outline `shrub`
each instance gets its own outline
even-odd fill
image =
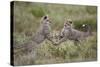
[[[41,17],[45,15],[45,11],[44,8],[43,8],[40,6],[34,6],[36,7],[32,8],[31,12],[33,15],[33,16],[37,17]]]

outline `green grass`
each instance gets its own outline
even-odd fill
[[[41,22],[40,21],[42,16],[47,15],[50,17],[52,23],[51,26],[53,30],[51,31],[57,30],[61,30],[63,26],[65,19],[72,19],[74,26],[76,29],[81,30],[81,25],[85,23],[85,24],[89,24],[91,26],[92,30],[95,34],[89,37],[84,41],[80,45],[80,50],[78,50],[78,47],[73,43],[74,42],[69,40],[57,46],[52,45],[51,42],[47,41],[47,40],[40,44],[40,45],[37,50],[37,60],[34,62],[32,54],[30,54],[26,55],[24,50],[23,49],[25,48],[18,49],[14,49],[14,61],[15,65],[21,65],[34,64],[38,64],[55,63],[71,62],[78,61],[76,62],[83,61],[96,60],[97,58],[97,24],[97,8],[94,6],[83,6],[67,5],[49,4],[38,3],[22,2],[15,2],[14,5],[14,30],[13,34],[14,38],[14,46],[18,46],[27,42],[31,40],[29,39],[32,38],[36,32],[36,31],[39,27]]]

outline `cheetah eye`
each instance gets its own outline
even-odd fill
[[[65,24],[68,25],[67,21]]]

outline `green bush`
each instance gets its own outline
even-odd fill
[[[33,15],[33,16],[37,17],[41,17],[45,15],[45,11],[44,8],[43,8],[40,6],[36,6],[32,8],[31,12]]]

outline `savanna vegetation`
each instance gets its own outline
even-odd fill
[[[92,6],[74,5],[55,4],[43,3],[39,3],[23,2],[19,2],[15,1],[14,4],[14,22],[14,29],[13,34],[14,40],[13,38],[14,44],[14,64],[17,65],[35,64],[47,64],[56,63],[64,63],[69,62],[90,61],[97,60],[97,8],[96,6]],[[41,17],[45,15],[48,15],[50,17],[52,24],[51,22],[52,31],[58,31],[62,29],[63,27],[64,22],[65,18],[70,19],[72,19],[74,27],[75,28],[78,30],[82,30],[81,27],[83,23],[88,24],[90,25],[92,29],[93,35],[89,37],[84,41],[80,44],[80,50],[76,49],[79,48],[72,42],[74,41],[69,40],[57,46],[54,46],[50,41],[46,40],[42,43],[40,45],[36,50],[37,52],[37,57],[38,57],[36,61],[34,62],[32,54],[25,54],[25,51],[21,50],[25,47],[18,49],[15,48],[15,47],[30,41],[30,40],[34,35],[38,29],[41,23]]]

